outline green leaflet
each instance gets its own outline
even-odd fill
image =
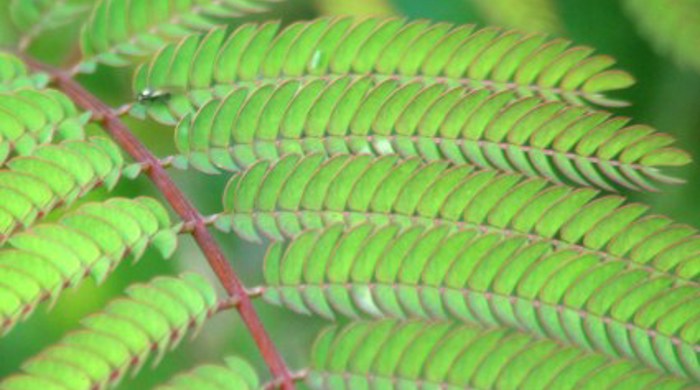
[[[98,61],[112,66],[124,66],[132,64],[135,60],[151,54],[167,43],[178,39],[192,32],[205,31],[221,23],[217,18],[232,18],[263,11],[276,0],[183,0],[179,1],[157,0],[100,0],[94,7],[89,19],[84,26],[81,37],[81,45],[83,56],[82,70],[91,72]]]
[[[0,206],[0,242],[5,241],[19,226],[28,226],[45,214],[61,205],[68,205],[84,194],[101,185],[112,188],[119,179],[123,162],[121,152],[113,142],[104,138],[95,137],[85,141],[65,141],[56,145],[45,145],[38,148],[29,156],[16,157],[8,161],[5,168],[0,171],[0,197],[4,200]]]
[[[89,6],[82,4],[73,4],[67,3],[67,0],[12,0],[9,7],[9,12],[12,20],[18,28],[23,34],[23,39],[28,41],[45,31],[57,28],[75,21],[84,15],[88,10]]]
[[[312,353],[312,364],[306,382],[312,389],[410,389],[414,388],[435,389],[546,389],[594,389],[599,388],[634,389],[675,389],[693,386],[690,382],[661,375],[632,362],[621,360],[612,360],[602,355],[562,346],[549,340],[540,340],[521,333],[500,328],[486,329],[440,322],[434,323],[378,321],[353,323],[343,328],[333,327],[326,330],[316,341]]]
[[[17,89],[30,87],[37,88],[43,88],[48,82],[48,78],[44,73],[32,74],[29,73],[24,63],[17,57],[8,53],[0,52],[0,92],[12,91]]]
[[[225,365],[215,365],[211,364],[199,366],[188,373],[179,374],[173,378],[166,384],[156,387],[156,390],[183,390],[198,389],[202,390],[211,389],[219,389],[252,390],[261,388],[257,374],[247,361],[240,358],[232,357],[225,358]]]
[[[129,369],[137,373],[152,351],[156,351],[155,366],[166,351],[174,349],[191,328],[194,334],[203,324],[205,320],[216,312],[217,300],[214,288],[201,275],[186,272],[179,277],[158,277],[146,284],[133,285],[127,289],[128,298],[115,299],[100,312],[84,319],[82,328],[66,335],[59,343],[46,349],[22,365],[22,373],[8,377],[0,385],[3,390],[45,388],[44,383],[53,383],[53,388],[70,389],[104,388],[108,384],[114,387]]]
[[[627,126],[628,119],[555,102],[547,102],[535,97],[517,98],[513,92],[490,93],[485,90],[467,91],[440,83],[425,87],[419,82],[402,83],[392,79],[375,85],[370,78],[341,77],[333,81],[318,79],[309,82],[289,81],[277,86],[247,87],[235,88],[225,98],[208,101],[193,115],[188,115],[178,124],[175,139],[178,150],[193,167],[208,173],[217,173],[219,169],[235,171],[261,160],[276,160],[286,154],[322,152],[329,155],[348,154],[398,154],[404,157],[419,157],[427,161],[448,160],[456,164],[467,163],[485,168],[520,172],[530,176],[543,176],[558,182],[562,181],[614,190],[613,184],[637,190],[654,190],[651,181],[675,181],[659,173],[658,167],[688,164],[690,158],[684,151],[668,146],[674,139],[645,126]]]
[[[526,31],[554,33],[561,33],[561,23],[557,14],[556,4],[554,0],[523,0],[516,2],[505,0],[462,0],[468,2],[474,2],[488,22],[495,25],[520,29]]]
[[[6,159],[13,155],[31,155],[37,147],[51,142],[55,139],[62,140],[75,140],[84,139],[84,127],[90,117],[89,113],[80,114],[72,101],[60,92],[53,90],[18,89],[12,92],[0,93],[0,166],[3,166]]]
[[[233,230],[245,239],[260,241],[260,233],[276,241],[292,236],[307,228],[314,229],[340,222],[353,226],[367,221],[380,226],[393,222],[405,227],[420,226],[444,226],[453,230],[477,228],[507,236],[524,236],[534,242],[547,242],[559,248],[575,250],[600,256],[604,259],[619,258],[629,262],[629,266],[649,268],[695,284],[700,270],[700,239],[696,230],[658,215],[642,216],[648,207],[640,204],[624,204],[624,198],[617,196],[596,197],[597,191],[588,188],[576,189],[559,185],[552,185],[540,178],[527,179],[515,174],[498,174],[492,171],[476,171],[468,165],[453,167],[442,161],[423,165],[416,159],[401,160],[396,156],[387,156],[377,159],[367,156],[338,156],[326,161],[320,156],[302,157],[290,155],[274,165],[262,161],[230,180],[223,198],[224,211],[216,223],[224,231]]]
[[[660,0],[625,0],[623,3],[629,15],[630,20],[638,24],[639,30],[644,34],[660,53],[668,55],[681,65],[692,68],[700,72],[700,54],[697,49],[700,35],[700,7],[696,0],[678,0],[671,2]]]
[[[48,300],[54,303],[64,288],[76,286],[88,275],[92,275],[98,283],[102,282],[111,271],[130,253],[136,262],[149,245],[155,246],[165,258],[170,257],[175,250],[179,225],[174,227],[164,207],[154,199],[142,197],[136,199],[112,198],[105,202],[85,204],[64,216],[57,222],[34,225],[28,230],[13,236],[9,241],[9,245],[0,251],[0,314],[0,334],[7,333],[18,321],[26,319],[41,301]]]
[[[424,85],[443,84],[471,89],[508,90],[522,97],[538,95],[546,100],[562,100],[575,105],[590,103],[614,106],[623,103],[604,96],[607,92],[627,87],[633,83],[631,76],[618,70],[608,70],[615,62],[607,56],[582,54],[580,47],[570,47],[570,42],[561,39],[547,40],[542,36],[488,28],[477,30],[472,26],[454,26],[443,23],[431,24],[424,21],[408,22],[403,20],[374,18],[364,19],[339,18],[295,23],[280,31],[277,23],[245,24],[226,37],[225,29],[215,29],[204,35],[192,35],[164,48],[137,72],[134,82],[136,92],[151,88],[170,88],[187,93],[175,93],[167,102],[142,106],[157,120],[172,124],[185,114],[213,97],[223,97],[236,85],[281,84],[289,80],[332,80],[342,76],[369,77],[376,83],[392,78],[403,83],[415,81]],[[566,60],[573,56],[575,61]]]
[[[504,326],[518,329],[539,338],[548,338],[615,357],[625,357],[664,372],[687,378],[700,379],[698,356],[700,336],[700,294],[695,286],[674,286],[674,278],[654,275],[646,270],[630,270],[623,261],[614,260],[602,262],[599,257],[573,250],[555,250],[547,243],[530,243],[522,236],[506,238],[501,235],[470,229],[451,233],[447,227],[399,229],[395,224],[380,228],[362,224],[348,231],[340,224],[325,230],[302,233],[285,247],[278,243],[271,246],[265,261],[265,300],[302,313],[313,313],[332,319],[338,314],[352,318],[369,317],[419,318],[427,320],[456,320],[491,327]]]

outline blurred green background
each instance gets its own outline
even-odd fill
[[[423,18],[458,23],[497,24],[566,37],[578,44],[589,45],[618,59],[619,67],[632,73],[638,80],[637,86],[617,94],[633,104],[629,107],[613,110],[616,114],[633,117],[635,123],[649,124],[678,138],[679,144],[695,156],[700,156],[700,71],[684,67],[654,48],[639,31],[631,16],[624,11],[623,0],[290,0],[275,6],[273,12],[256,18],[280,18],[286,23],[327,14],[403,15],[411,19]],[[45,304],[37,308],[37,313],[0,340],[0,378],[17,370],[21,363],[74,328],[82,317],[96,311],[133,281],[145,281],[159,274],[195,270],[212,276],[204,260],[189,237],[183,237],[178,254],[173,260],[164,261],[152,250],[135,266],[124,264],[99,288],[89,280],[79,289],[66,292],[50,312]],[[267,373],[251,339],[235,312],[220,314],[207,324],[195,342],[186,341],[155,370],[145,369],[137,377],[124,379],[120,387],[127,389],[142,389],[163,382],[175,372],[206,362],[218,362],[226,355],[237,354],[256,364],[263,378]],[[322,321],[301,316],[258,302],[257,307],[270,333],[292,367],[304,368],[313,338],[324,325]],[[628,194],[631,198],[652,205],[655,212],[665,214],[679,221],[700,227],[700,178],[698,165],[694,163],[676,173],[688,181],[687,185],[663,188],[663,192],[651,194]],[[80,81],[110,104],[119,105],[134,99],[131,89],[131,70],[100,67],[95,74],[80,76]],[[173,171],[173,175],[204,214],[218,212],[220,207],[220,198],[227,176],[213,177],[197,173]],[[264,249],[241,242],[232,235],[216,234],[247,286],[260,284]],[[66,26],[36,41],[31,47],[31,54],[45,61],[60,65],[74,56],[78,26]],[[152,123],[129,120],[130,127],[159,155],[164,156],[172,152],[172,130]],[[154,195],[152,186],[146,179],[123,181],[114,193],[121,196]],[[11,43],[16,36],[6,18],[7,0],[0,0],[0,45]],[[90,198],[98,199],[108,195],[99,191]]]

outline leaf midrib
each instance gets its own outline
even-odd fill
[[[542,97],[544,93],[552,93],[558,96],[567,97],[577,97],[589,100],[605,98],[603,93],[591,93],[578,89],[567,90],[556,86],[544,87],[535,83],[521,84],[511,81],[497,81],[489,79],[482,80],[465,77],[455,77],[418,75],[406,76],[395,74],[391,75],[375,73],[357,73],[353,72],[343,73],[329,73],[318,75],[305,74],[300,76],[282,75],[275,77],[267,77],[260,75],[252,80],[235,80],[222,82],[212,78],[212,84],[207,88],[188,88],[191,92],[206,91],[215,94],[217,87],[228,86],[232,88],[243,87],[259,87],[263,85],[278,85],[288,82],[300,82],[304,84],[317,80],[322,80],[328,82],[333,82],[340,79],[348,79],[352,82],[365,78],[371,78],[378,84],[388,80],[393,80],[405,84],[416,82],[426,85],[443,84],[452,87],[464,86],[468,90],[486,90],[494,92],[511,91],[521,94],[523,90],[535,93]],[[577,106],[586,106],[583,104],[575,104],[566,99],[571,104]]]
[[[628,269],[636,269],[643,270],[653,275],[661,275],[672,279],[675,285],[688,285],[700,288],[700,282],[637,262],[630,258],[616,255],[608,252],[591,249],[579,244],[570,243],[556,238],[552,238],[530,233],[525,233],[505,228],[462,221],[450,220],[438,217],[410,216],[400,214],[369,211],[364,212],[354,211],[306,210],[292,210],[262,211],[258,210],[241,212],[234,210],[223,213],[232,214],[234,219],[237,214],[249,214],[253,219],[257,219],[259,215],[268,215],[278,220],[282,216],[290,214],[299,218],[305,213],[315,213],[323,215],[333,214],[342,216],[345,221],[349,224],[357,219],[353,216],[363,216],[366,220],[370,220],[374,217],[381,217],[386,218],[391,222],[400,225],[401,220],[408,220],[413,225],[434,227],[441,226],[453,226],[458,230],[475,230],[481,233],[490,233],[495,232],[501,234],[505,237],[525,237],[530,243],[537,242],[548,242],[558,249],[570,249],[583,254],[590,254],[599,256],[602,262],[613,261],[625,262]]]
[[[341,287],[351,293],[355,286],[366,287],[373,293],[377,287],[387,287],[395,291],[403,287],[419,290],[426,288],[432,288],[438,291],[442,299],[445,293],[452,291],[461,294],[467,301],[469,294],[476,294],[481,295],[491,303],[494,296],[502,298],[508,301],[513,309],[516,301],[525,301],[532,307],[534,311],[539,312],[539,307],[545,306],[554,309],[559,313],[566,312],[573,313],[583,320],[590,317],[595,318],[604,323],[617,323],[629,331],[635,329],[642,332],[648,337],[652,339],[660,337],[667,340],[675,345],[685,345],[696,352],[700,352],[700,345],[695,345],[677,336],[673,336],[661,333],[655,330],[642,327],[633,322],[627,322],[609,316],[594,314],[587,310],[568,306],[564,304],[555,304],[544,302],[538,299],[525,298],[517,295],[509,295],[492,291],[477,291],[467,287],[461,288],[438,286],[423,284],[410,284],[402,282],[386,283],[373,281],[369,283],[348,282],[342,283],[325,282],[316,284],[307,282],[295,284],[285,284],[265,286],[264,289],[275,289],[290,288],[301,291],[310,287],[315,287],[324,290]],[[375,305],[376,299],[373,295],[373,305],[384,312],[380,305]],[[542,333],[549,334],[543,327]],[[561,340],[570,343],[574,343],[569,340]],[[524,326],[521,330],[529,331]],[[616,355],[616,357],[624,357],[624,355]],[[421,305],[425,307],[421,300]],[[498,315],[493,316],[498,319]]]

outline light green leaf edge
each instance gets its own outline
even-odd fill
[[[419,82],[426,86],[441,84],[469,89],[508,90],[522,97],[537,95],[546,100],[562,100],[575,105],[590,103],[607,106],[617,106],[625,103],[606,97],[605,93],[630,86],[634,81],[630,75],[620,70],[610,70],[615,60],[603,55],[593,55],[590,48],[575,46],[563,39],[547,39],[544,35],[530,34],[493,28],[476,29],[472,26],[454,26],[450,24],[387,18],[321,18],[315,20],[294,23],[280,31],[279,23],[244,24],[229,35],[224,27],[213,29],[206,34],[191,35],[162,49],[150,61],[139,68],[134,79],[134,93],[148,89],[169,90],[172,96],[165,103],[138,105],[135,114],[147,109],[156,120],[171,124],[212,98],[226,96],[234,87],[242,85],[280,84],[289,80],[311,81],[320,79],[331,80],[346,76],[370,77],[376,84],[391,78],[402,83]]]
[[[366,223],[347,231],[341,224],[322,231],[304,232],[286,246],[275,242],[266,255],[264,296],[267,301],[306,314],[314,313],[330,319],[337,315],[355,318],[418,318],[430,321],[453,320],[490,327],[511,327],[530,334],[536,338],[548,338],[589,351],[631,359],[666,374],[699,380],[700,292],[696,286],[675,285],[672,277],[655,275],[645,270],[630,270],[624,261],[601,262],[599,257],[572,250],[555,250],[547,243],[529,243],[525,237],[505,237],[494,233],[482,233],[475,229],[452,232],[446,227],[401,229],[395,225],[378,228]]]
[[[624,260],[633,268],[644,268],[672,276],[681,282],[696,285],[700,267],[700,237],[695,229],[659,215],[644,215],[648,207],[637,203],[626,204],[621,196],[599,196],[595,189],[553,185],[541,178],[525,178],[521,175],[476,170],[470,166],[451,167],[447,162],[435,162],[425,165],[418,159],[401,160],[396,156],[375,157],[342,155],[326,160],[321,156],[302,157],[291,154],[275,164],[260,162],[231,179],[223,196],[224,209],[215,224],[224,231],[234,231],[245,240],[260,241],[260,233],[273,240],[283,240],[306,229],[316,229],[337,223],[353,226],[366,222],[382,225],[395,223],[403,227],[426,226],[444,226],[452,230],[476,229],[501,235],[525,237],[532,242],[546,242],[558,248],[594,254],[604,259]]]
[[[0,382],[0,389],[7,390],[32,389],[80,389],[103,388],[107,385],[116,386],[127,371],[137,373],[146,361],[151,352],[155,352],[152,365],[157,365],[164,353],[175,348],[188,332],[196,334],[207,318],[216,312],[218,304],[214,288],[201,275],[186,272],[179,277],[158,277],[146,284],[136,284],[127,289],[127,298],[119,298],[111,302],[100,312],[83,319],[81,329],[71,332],[54,345],[47,348],[23,364],[21,373],[10,376]]]
[[[133,200],[124,198],[112,198],[103,202],[88,203],[66,214],[58,222],[37,224],[26,231],[14,235],[0,252],[0,335],[9,332],[17,322],[27,319],[40,302],[47,301],[53,304],[65,288],[78,286],[89,274],[100,284],[129,254],[136,262],[150,245],[156,247],[164,258],[170,257],[176,248],[178,226],[173,226],[166,210],[159,202],[151,198],[141,197]]]
[[[224,98],[209,101],[195,114],[184,118],[177,127],[175,141],[181,160],[206,173],[217,173],[221,170],[237,171],[261,160],[275,161],[285,154],[309,154],[319,152],[329,155],[348,154],[398,154],[405,158],[420,157],[427,162],[445,160],[458,164],[471,164],[485,168],[544,177],[556,182],[566,182],[614,191],[616,186],[639,190],[654,190],[653,181],[679,182],[660,173],[658,167],[683,165],[691,162],[688,154],[669,145],[674,141],[672,137],[642,125],[627,125],[629,119],[556,102],[545,102],[535,97],[517,98],[513,92],[490,93],[486,89],[469,92],[442,84],[425,87],[416,82],[403,84],[391,79],[375,86],[369,78],[356,79],[345,76],[332,82],[317,80],[309,82],[289,81],[279,86],[237,88]]]
[[[9,158],[16,155],[29,156],[40,146],[56,141],[67,140],[81,140],[85,138],[84,128],[90,117],[90,113],[80,113],[70,99],[60,92],[53,90],[39,90],[28,88],[24,88],[9,92],[0,92],[0,167],[4,166],[4,162]]]
[[[155,52],[166,44],[198,31],[205,31],[222,24],[223,20],[266,11],[275,0],[182,0],[173,2],[161,0],[99,0],[95,5],[89,18],[83,27],[80,40],[83,59],[78,69],[85,72],[92,72],[98,62],[113,66],[127,66]]]
[[[52,210],[64,205],[68,205],[98,186],[104,186],[108,189],[112,188],[120,178],[123,159],[121,152],[113,142],[106,138],[94,137],[86,141],[67,141],[54,145],[45,145],[38,148],[29,156],[19,156],[8,161],[5,168],[0,171],[0,197],[3,201],[0,205],[0,243],[4,242],[19,228],[29,226]]]
[[[424,389],[483,389],[496,388],[505,390],[526,389],[680,389],[693,387],[691,382],[659,374],[628,361],[610,359],[602,355],[562,346],[549,340],[539,340],[518,332],[500,328],[482,329],[477,327],[457,326],[441,322],[428,324],[417,322],[399,323],[388,321],[352,323],[346,326],[327,329],[316,341],[313,351],[312,366],[306,381],[311,389],[361,389],[372,388],[393,389],[416,388],[416,382]]]

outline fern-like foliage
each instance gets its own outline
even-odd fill
[[[415,388],[434,389],[597,389],[601,388],[628,389],[672,389],[689,388],[692,383],[659,374],[628,361],[613,360],[601,355],[565,347],[550,341],[533,338],[524,334],[500,328],[487,329],[438,323],[428,324],[417,322],[397,323],[389,321],[352,324],[344,328],[329,328],[314,345],[312,365],[307,382],[312,389],[365,389],[370,388],[393,389]]]
[[[352,226],[368,221],[378,225],[396,223],[403,227],[426,226],[444,226],[452,230],[477,229],[502,235],[524,237],[533,242],[547,242],[558,248],[593,254],[604,259],[619,259],[629,262],[631,267],[646,266],[695,284],[700,270],[700,237],[695,229],[657,215],[642,216],[648,208],[641,204],[624,204],[624,198],[617,196],[596,197],[598,192],[588,188],[575,189],[560,185],[550,185],[542,178],[525,179],[518,174],[498,174],[492,171],[475,171],[470,165],[451,168],[447,162],[435,162],[424,166],[419,159],[401,160],[394,155],[376,159],[370,156],[339,156],[326,161],[320,156],[301,157],[292,154],[273,165],[263,161],[231,179],[223,197],[224,213],[216,222],[223,231],[233,230],[243,238],[259,242],[261,233],[275,240],[282,240],[306,229],[317,229],[330,224],[341,223]]]
[[[146,248],[151,244],[159,250],[163,257],[170,257],[176,246],[178,225],[174,226],[162,205],[152,198],[139,198],[135,200],[113,198],[104,202],[86,204],[62,217],[58,222],[34,225],[28,230],[11,237],[8,246],[0,251],[0,333],[6,333],[20,320],[26,319],[40,302],[46,300],[54,302],[64,288],[76,286],[89,274],[99,283],[130,253],[135,261],[139,259]]]
[[[0,168],[11,155],[31,155],[38,146],[49,143],[55,139],[62,140],[77,140],[85,138],[83,128],[90,117],[89,113],[79,113],[71,100],[60,92],[52,90],[19,89],[13,92],[0,93],[0,158]]]
[[[660,0],[624,0],[623,2],[631,19],[638,24],[639,29],[645,34],[658,51],[668,55],[680,64],[694,69],[700,72],[700,54],[697,49],[700,44],[700,6],[696,0],[676,0],[672,1]]]
[[[81,45],[84,58],[83,69],[90,70],[98,61],[113,66],[125,66],[156,51],[168,42],[176,40],[195,31],[205,31],[221,23],[221,18],[230,18],[266,10],[274,0],[186,0],[182,1],[154,0],[100,0],[95,6],[89,19],[84,27],[81,37]]]
[[[95,137],[87,141],[65,141],[56,145],[46,145],[38,148],[29,156],[21,156],[8,160],[5,169],[0,170],[0,193],[3,201],[0,205],[0,243],[4,242],[19,226],[28,226],[45,214],[62,204],[69,204],[95,187],[103,185],[109,188],[115,185],[121,174],[123,163],[121,152],[113,142],[105,138]]]
[[[75,21],[82,16],[88,11],[89,7],[84,4],[73,4],[68,2],[68,0],[12,0],[9,7],[9,12],[13,21],[22,34],[24,39],[28,40],[40,34],[45,31],[60,27]]]
[[[262,160],[277,160],[284,154],[322,152],[329,155],[353,153],[398,154],[405,158],[417,156],[429,162],[447,160],[457,164],[469,163],[484,168],[521,172],[529,176],[541,176],[557,182],[565,180],[576,184],[614,190],[613,183],[632,189],[654,189],[651,180],[675,181],[659,172],[658,167],[684,165],[690,161],[689,155],[676,148],[666,147],[674,140],[670,136],[656,132],[648,126],[626,126],[628,119],[570,106],[560,102],[546,102],[534,97],[517,99],[515,93],[509,91],[497,93],[481,90],[470,92],[440,84],[424,87],[418,82],[403,84],[393,79],[375,85],[370,78],[343,77],[332,82],[317,80],[307,83],[291,81],[275,86],[236,89],[224,98],[209,101],[192,117],[185,117],[176,130],[176,145],[184,158],[180,165],[187,163],[208,173],[217,173],[219,168],[234,171]]]
[[[321,232],[312,231],[301,234],[287,246],[276,244],[270,248],[265,265],[265,299],[303,313],[314,313],[333,319],[336,313],[355,318],[362,316],[446,320],[454,318],[467,323],[516,328],[538,337],[554,339],[588,350],[597,350],[615,357],[622,356],[679,376],[700,379],[700,368],[697,363],[700,334],[700,305],[695,304],[698,298],[697,286],[674,286],[674,278],[655,275],[647,270],[631,269],[622,261],[601,262],[598,256],[571,250],[555,250],[547,243],[529,243],[525,237],[505,238],[498,234],[467,230],[451,233],[447,227],[401,229],[394,225],[377,229],[366,223],[346,232],[341,224]]]
[[[328,18],[292,23],[247,23],[231,28],[232,18],[262,11],[277,0],[97,0],[81,31],[79,64],[61,71],[24,57],[31,69],[45,69],[64,94],[47,88],[48,75],[30,73],[19,57],[0,53],[0,335],[8,332],[43,303],[52,304],[67,290],[91,276],[101,283],[128,256],[138,260],[149,246],[171,257],[181,233],[191,233],[228,293],[222,301],[204,278],[190,273],[129,286],[127,293],[23,365],[19,373],[0,380],[0,390],[100,389],[117,386],[124,374],[162,357],[219,310],[238,309],[273,374],[265,389],[304,378],[310,388],[454,390],[460,388],[681,389],[700,384],[700,235],[696,229],[647,212],[648,207],[601,191],[656,190],[657,185],[681,182],[665,170],[690,163],[689,155],[673,145],[673,137],[594,107],[625,105],[613,95],[634,82],[628,73],[614,68],[614,60],[587,47],[537,33],[391,18]],[[268,303],[330,319],[373,320],[322,333],[315,346],[310,367],[291,375],[248,300],[259,294]],[[265,259],[264,285],[248,290],[232,271],[205,224],[255,242],[272,241]],[[253,368],[233,357],[220,365],[207,364],[177,375],[158,389],[253,389],[262,386]],[[68,0],[11,0],[10,15],[24,35],[18,49],[23,52],[36,34],[74,20],[84,8]],[[75,73],[93,71],[97,65],[128,66],[153,54],[134,74],[135,102],[113,110],[72,78]],[[222,212],[208,217],[201,215],[163,169],[171,166],[232,175],[224,192]],[[100,185],[111,189],[122,176],[136,177],[143,169],[182,220],[173,221],[163,204],[151,198],[110,198],[72,208],[67,207]],[[140,143],[118,116],[126,113],[175,126],[176,156],[159,159]],[[526,3],[554,4],[549,0],[523,0],[506,12],[490,13],[508,24],[521,25],[519,7]],[[86,135],[100,126],[118,142]],[[477,1],[484,10],[502,8],[506,1]],[[136,161],[127,165],[117,144]],[[653,28],[672,31],[664,22]],[[625,0],[631,9],[642,3]]]
[[[556,4],[555,0],[522,0],[517,2],[513,2],[508,0],[463,0],[475,3],[489,24],[519,29],[525,31],[556,33],[560,32],[561,28],[557,13]]]
[[[184,390],[199,389],[203,390],[207,389],[232,390],[254,390],[260,388],[259,380],[257,374],[250,364],[240,358],[232,357],[225,358],[225,365],[219,365],[209,364],[200,366],[188,373],[180,374],[173,378],[166,384],[156,387],[156,390]]]
[[[47,84],[48,78],[44,73],[29,73],[24,63],[17,57],[8,53],[0,52],[0,92],[10,91],[22,88],[42,88]]]
[[[102,311],[83,320],[83,328],[70,333],[57,344],[45,350],[23,364],[22,369],[23,373],[11,376],[0,383],[0,390],[33,389],[97,389],[115,385],[129,369],[138,372],[152,351],[157,351],[154,364],[158,362],[163,353],[174,348],[191,328],[194,332],[202,326],[205,320],[217,311],[217,301],[214,289],[206,280],[197,274],[187,273],[177,277],[158,277],[147,284],[130,286],[127,292],[128,298],[115,299]]]
[[[187,93],[175,93],[164,103],[146,105],[154,117],[166,123],[174,123],[192,105],[201,105],[212,97],[225,95],[237,85],[264,84],[279,84],[287,80],[333,80],[341,76],[368,77],[377,82],[393,79],[403,83],[417,81],[425,85],[442,84],[472,89],[507,90],[522,96],[540,96],[547,100],[563,100],[577,105],[589,102],[604,105],[620,105],[619,101],[605,97],[605,93],[631,85],[634,81],[626,72],[608,69],[615,63],[610,57],[592,54],[592,50],[582,47],[570,47],[570,42],[562,39],[547,40],[546,36],[527,34],[495,28],[476,29],[472,26],[454,26],[444,23],[433,24],[425,21],[407,22],[400,19],[364,19],[340,18],[295,23],[280,31],[278,23],[243,25],[228,36],[225,28],[213,29],[207,35],[190,35],[179,43],[167,46],[147,64],[141,67],[135,77],[135,91],[141,91],[147,88],[173,88]]]

